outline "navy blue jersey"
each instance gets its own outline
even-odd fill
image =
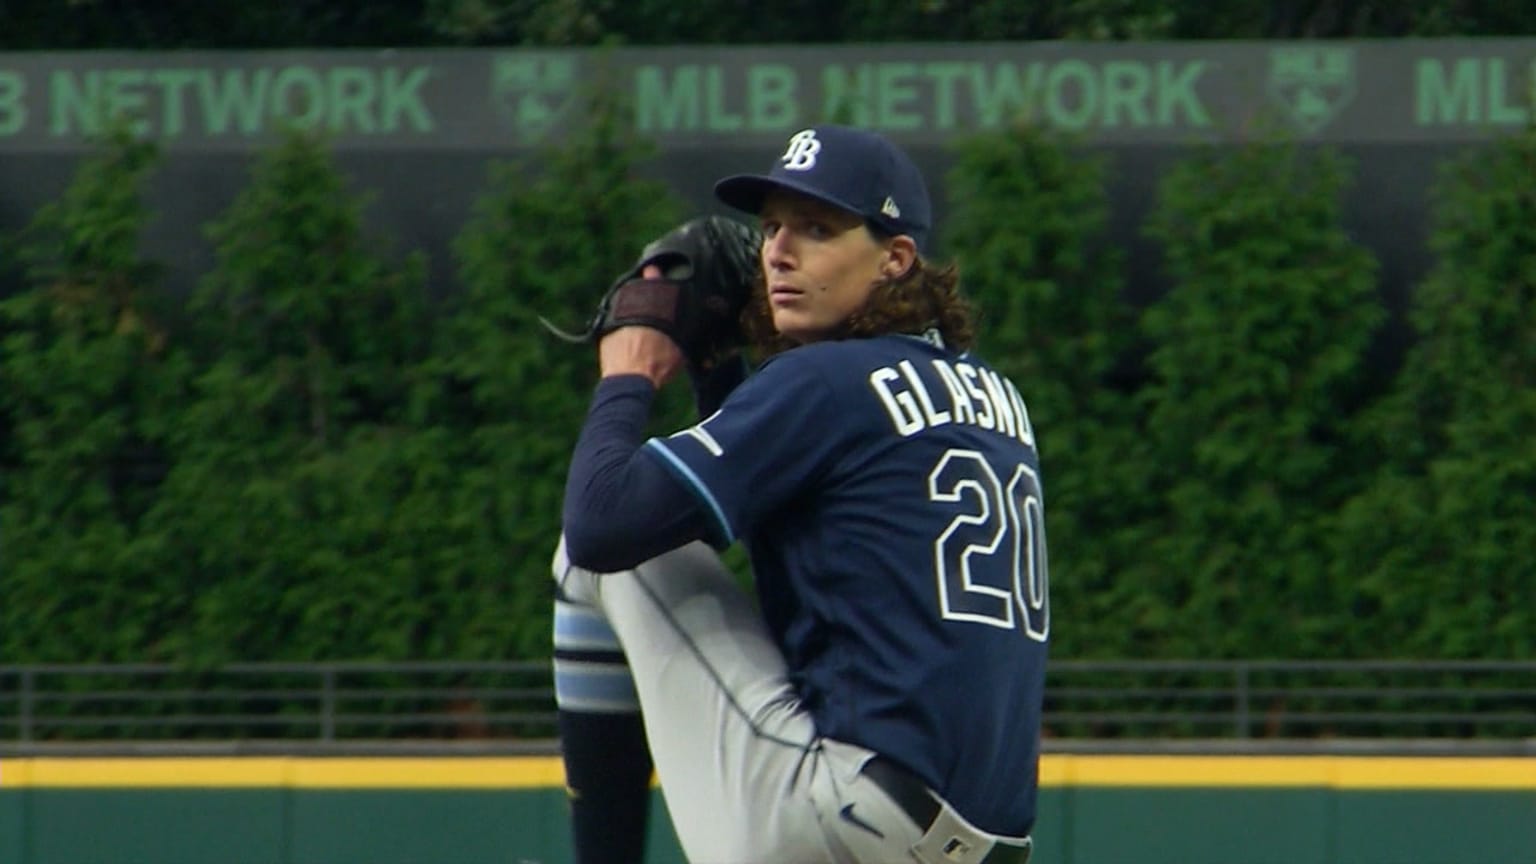
[[[719,411],[695,426],[645,446],[694,492],[712,517],[722,545],[738,538],[747,545],[766,622],[786,655],[795,685],[823,735],[871,748],[908,767],[982,830],[1017,836],[1029,833],[1034,817],[1040,715],[1049,629],[1048,579],[1038,458],[1025,405],[1013,384],[976,360],[908,335],[802,345],[772,359],[728,397]]]

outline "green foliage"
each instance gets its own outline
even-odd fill
[[[464,290],[454,311],[445,321],[433,368],[439,384],[431,413],[438,428],[454,444],[463,496],[475,502],[478,525],[473,539],[457,551],[478,574],[512,586],[514,608],[503,611],[503,626],[515,633],[517,653],[530,656],[548,651],[549,562],[558,536],[566,466],[596,379],[595,351],[555,341],[538,322],[539,315],[580,330],[613,279],[631,265],[641,245],[679,221],[682,204],[661,184],[641,177],[645,146],[624,129],[622,106],[600,91],[591,97],[589,126],[559,149],[543,153],[528,163],[493,163],[484,192],[454,245]]]
[[[471,659],[544,657],[548,652],[549,576],[569,452],[597,375],[592,351],[553,341],[538,315],[577,329],[639,246],[680,219],[682,204],[647,174],[647,148],[627,132],[624,106],[596,95],[585,128],[555,149],[516,163],[496,163],[454,247],[459,279],[442,307],[426,302],[421,258],[388,254],[364,228],[367,202],[332,165],[323,140],[294,134],[261,157],[246,188],[209,230],[217,261],[185,308],[166,302],[156,267],[137,252],[147,214],[139,195],[158,160],[153,147],[118,133],[83,163],[74,183],[7,247],[29,287],[0,305],[0,650],[9,661],[172,659],[200,668],[235,659]],[[1532,656],[1532,509],[1536,292],[1536,137],[1523,136],[1455,163],[1438,189],[1435,272],[1414,298],[1414,347],[1385,399],[1367,389],[1365,354],[1383,317],[1372,260],[1342,230],[1338,203],[1350,171],[1336,156],[1278,143],[1198,152],[1166,174],[1148,231],[1163,249],[1170,291],[1144,311],[1125,304],[1120,252],[1106,243],[1105,165],[1062,139],[1023,127],[962,142],[948,183],[953,219],[943,237],[983,315],[979,351],[1021,385],[1038,434],[1050,506],[1057,652],[1063,656]],[[670,392],[658,429],[682,425],[690,410],[683,387]]]
[[[422,28],[431,38],[457,44],[593,45],[612,40],[629,44],[826,43],[926,41],[1223,39],[1475,35],[1513,35],[1532,32],[1536,25],[1530,16],[1494,1],[1436,0],[1410,5],[1384,1],[1341,4],[1319,0],[1279,3],[1268,0],[1240,0],[1219,4],[1174,3],[1167,0],[1052,0],[1023,4],[1008,0],[975,0],[961,4],[939,0],[856,0],[831,6],[812,0],[782,0],[768,16],[758,7],[729,0],[705,0],[684,4],[665,2],[581,3],[570,0],[431,0],[422,15]]]
[[[1345,432],[1359,400],[1363,357],[1384,314],[1374,279],[1376,263],[1340,227],[1339,199],[1349,174],[1339,157],[1279,143],[1256,143],[1237,150],[1207,150],[1184,162],[1163,179],[1160,205],[1148,229],[1161,244],[1173,288],[1144,315],[1144,332],[1153,345],[1147,363],[1152,379],[1143,392],[1159,476],[1151,490],[1166,499],[1164,519],[1146,550],[1156,579],[1143,587],[1181,612],[1166,637],[1176,653],[1204,656],[1312,656],[1348,653],[1367,635],[1348,627],[1347,587],[1329,581],[1325,544],[1336,508],[1368,479],[1375,468],[1371,454],[1348,447]]]
[[[1450,162],[1438,185],[1432,241],[1438,264],[1413,296],[1409,315],[1415,338],[1393,391],[1366,432],[1370,444],[1389,457],[1390,466],[1348,507],[1338,545],[1339,575],[1358,583],[1357,607],[1374,621],[1384,641],[1406,656],[1536,657],[1536,590],[1530,551],[1536,548],[1536,509],[1530,491],[1536,485],[1536,450],[1531,445],[1531,430],[1536,428],[1536,147],[1536,134],[1527,132]]]
[[[425,360],[430,330],[425,313],[422,263],[416,255],[400,265],[375,256],[361,228],[362,197],[350,193],[321,141],[295,132],[260,157],[248,186],[210,229],[218,260],[189,303],[197,322],[190,345],[198,363],[175,419],[171,468],[152,516],[163,543],[157,566],[178,575],[194,604],[189,624],[172,636],[178,658],[198,663],[245,657],[305,658],[407,653],[412,648],[406,601],[422,562],[396,543],[397,502],[393,496],[363,494],[381,487],[395,488],[432,465],[406,466],[399,453],[419,455],[408,411],[414,367]],[[395,566],[371,569],[369,555],[385,555]]]
[[[1065,656],[1123,656],[1136,648],[1139,631],[1124,627],[1121,612],[1144,594],[1130,572],[1137,561],[1146,498],[1124,494],[1127,489],[1144,489],[1148,466],[1135,403],[1115,373],[1128,362],[1132,347],[1134,311],[1123,298],[1122,257],[1104,239],[1108,210],[1104,163],[1071,150],[1071,142],[1022,125],[1004,134],[978,136],[963,142],[947,184],[954,213],[945,239],[962,263],[966,290],[979,307],[981,353],[1019,385],[1028,405],[1042,460],[1048,508],[1053,603],[1060,626],[1056,631],[1058,652]]]
[[[374,255],[360,228],[365,197],[352,195],[326,152],[324,141],[291,132],[278,147],[263,155],[248,188],[209,232],[218,252],[218,264],[192,298],[190,309],[202,322],[197,332],[209,341],[198,348],[212,361],[202,393],[208,398],[200,432],[216,432],[227,441],[285,446],[294,435],[322,448],[337,442],[346,429],[360,423],[400,422],[410,381],[398,371],[420,356],[430,340],[424,320],[424,265],[418,254],[399,267]]]
[[[116,3],[103,0],[7,0],[4,12],[5,28],[0,28],[0,47],[10,50],[72,50],[114,48],[134,50],[262,48],[397,46],[419,43],[426,34],[421,28],[423,4],[416,0],[260,3],[235,7],[197,3]]]
[[[43,207],[15,242],[30,288],[0,303],[0,409],[13,446],[0,468],[0,521],[5,531],[0,573],[0,656],[40,659],[134,659],[141,647],[153,648],[155,630],[182,602],[144,562],[144,548],[154,542],[139,531],[164,469],[162,410],[178,368],[154,306],[159,267],[139,257],[138,237],[150,218],[140,193],[158,158],[154,147],[119,133],[99,143],[61,198]]]
[[[1180,3],[1169,0],[1045,0],[1024,4],[1009,0],[857,0],[831,5],[813,0],[780,0],[770,10],[733,0],[586,2],[582,0],[394,0],[270,3],[228,7],[211,4],[130,4],[85,0],[10,0],[0,38],[0,49],[59,50],[130,48],[135,50],[474,45],[565,46],[606,44],[782,44],[925,41],[1231,39],[1272,38],[1370,38],[1416,36],[1515,36],[1536,33],[1536,21],[1524,7],[1499,0],[1428,0],[1412,4],[1375,0],[1340,3],[1327,0],[1238,0],[1217,4]]]
[[[598,95],[592,124],[575,140],[528,163],[493,165],[490,185],[456,246],[465,288],[446,311],[426,303],[421,256],[392,260],[363,228],[367,196],[351,190],[319,139],[295,132],[258,159],[248,185],[209,230],[217,261],[177,318],[151,316],[155,269],[135,256],[144,216],[137,194],[154,151],[125,137],[83,170],[65,198],[41,212],[16,253],[35,288],[3,304],[5,470],[0,496],[5,532],[3,648],[12,659],[168,659],[201,668],[236,659],[537,657],[548,653],[549,559],[556,538],[566,462],[596,376],[593,352],[556,343],[537,323],[537,314],[579,323],[642,243],[677,222],[681,205],[658,183],[642,179],[645,149],[622,132],[622,107]],[[685,399],[673,398],[663,423],[680,424]]]

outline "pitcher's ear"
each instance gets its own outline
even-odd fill
[[[899,279],[911,269],[917,258],[916,244],[909,235],[896,235],[885,242],[885,256],[881,266],[881,274],[890,279]]]

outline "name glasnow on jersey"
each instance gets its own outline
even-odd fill
[[[1025,404],[1016,386],[997,372],[965,362],[952,362],[944,358],[931,358],[930,363],[943,389],[935,395],[911,360],[903,360],[895,365],[877,368],[868,375],[868,382],[889,416],[893,429],[901,436],[908,437],[930,428],[956,423],[979,427],[1012,437],[1029,447],[1034,448],[1034,438]]]

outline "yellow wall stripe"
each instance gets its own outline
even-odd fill
[[[334,758],[332,757],[218,757],[32,758],[0,760],[0,790],[22,788],[290,788],[313,789],[518,789],[557,788],[563,785],[563,769],[558,757],[423,757]],[[1041,758],[1041,784],[1046,787],[1184,787],[1487,790],[1536,791],[1536,758],[1304,756],[1171,756],[1050,754]]]
[[[284,759],[220,757],[169,757],[165,758],[38,758],[18,761],[30,763],[30,786],[45,788],[140,788],[187,787],[254,788],[290,786],[289,762]],[[11,787],[11,770],[16,761],[8,760],[0,764],[0,787]]]
[[[1060,775],[1049,778],[1073,786],[1220,787],[1299,787],[1351,789],[1400,789],[1536,790],[1536,759],[1525,758],[1296,756],[1065,756]],[[1047,780],[1042,764],[1042,783]]]
[[[292,759],[292,785],[301,788],[327,788],[332,789],[424,787],[474,789],[560,787],[564,784],[563,766],[558,758],[495,757],[403,758],[366,758]]]
[[[1536,758],[1509,759],[1353,757],[1338,760],[1339,781],[1336,785],[1342,788],[1365,789],[1388,789],[1403,786],[1405,777],[1411,777],[1414,788],[1437,789],[1536,790]]]

